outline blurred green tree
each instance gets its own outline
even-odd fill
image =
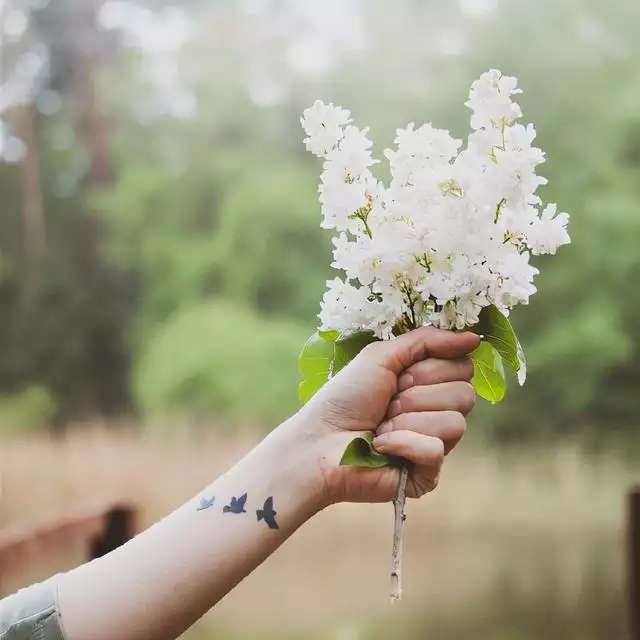
[[[201,301],[180,309],[159,326],[147,349],[138,360],[135,378],[136,397],[154,428],[170,424],[170,418],[179,415],[188,420],[202,420],[205,424],[213,419],[221,426],[241,423],[264,428],[288,417],[297,407],[297,359],[301,342],[306,339],[306,331],[293,321],[282,319],[266,319],[243,305],[215,299]]]
[[[236,328],[259,333],[246,338],[257,358],[269,358],[272,330],[290,358],[292,347],[281,335],[282,327],[313,329],[325,278],[330,277],[330,245],[320,229],[316,188],[319,164],[304,152],[298,116],[316,97],[351,108],[358,123],[371,125],[374,138],[390,145],[396,126],[427,120],[465,136],[468,114],[462,106],[470,81],[486,68],[497,67],[521,80],[524,117],[535,122],[549,162],[542,168],[550,183],[542,195],[571,213],[573,245],[562,250],[548,270],[540,260],[539,292],[528,309],[519,309],[513,319],[528,354],[531,372],[525,388],[511,391],[501,409],[481,412],[486,434],[502,439],[571,434],[599,438],[613,430],[630,435],[640,412],[639,294],[633,285],[640,270],[636,246],[640,228],[640,122],[638,118],[640,43],[635,32],[640,16],[639,3],[617,0],[604,4],[591,0],[440,3],[374,0],[355,9],[347,2],[336,19],[281,2],[261,11],[259,3],[194,2],[183,7],[197,28],[167,55],[143,50],[125,29],[107,33],[96,27],[96,12],[106,3],[59,1],[33,13],[28,36],[51,50],[54,71],[36,106],[56,90],[62,105],[55,113],[33,111],[47,247],[37,266],[26,269],[20,171],[15,165],[0,165],[3,206],[0,216],[0,349],[0,391],[11,395],[36,384],[53,393],[64,417],[129,407],[129,371],[134,370],[137,403],[145,410],[205,408],[235,419],[272,420],[278,413],[259,401],[248,415],[224,380],[240,380],[246,367],[221,351],[219,365],[215,351],[219,332],[240,338],[228,316],[242,318]],[[269,373],[285,407],[295,395],[295,382],[280,368]],[[175,8],[139,1],[171,22]],[[208,347],[195,358],[196,333]],[[317,47],[313,56],[304,55],[309,41]],[[180,359],[180,367],[171,372],[171,358]]]

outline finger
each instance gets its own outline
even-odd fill
[[[453,411],[439,411],[437,412],[426,412],[404,413],[382,423],[376,432],[376,436],[395,431],[412,431],[419,434],[438,438],[443,442],[446,454],[450,452],[458,443],[466,431],[466,419],[461,413]]]
[[[422,327],[410,332],[389,340],[372,343],[362,351],[362,358],[369,360],[373,364],[385,367],[397,375],[415,363],[423,360],[428,357],[448,359],[460,358],[471,352],[479,345],[480,339],[475,333],[458,333],[437,329],[433,327]]]
[[[460,380],[465,381],[470,381],[474,374],[473,362],[466,357],[453,360],[445,360],[433,358],[429,358],[413,365],[402,374],[398,380],[398,390],[402,391],[413,386],[429,385]]]
[[[403,458],[421,467],[432,477],[438,477],[444,458],[444,444],[440,439],[424,435],[411,431],[393,431],[376,437],[373,441],[373,446],[381,453]]]
[[[455,411],[467,416],[475,405],[476,397],[475,390],[469,382],[456,381],[425,386],[414,386],[399,393],[390,404],[387,414],[387,418],[392,418],[403,413],[434,411]]]

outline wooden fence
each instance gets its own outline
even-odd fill
[[[49,520],[29,525],[12,525],[0,529],[0,598],[11,576],[14,576],[31,563],[41,561],[61,547],[80,549],[80,556],[83,561],[100,557],[120,546],[133,537],[138,529],[138,511],[135,505],[121,502],[104,502],[85,505],[59,514]]]
[[[113,502],[86,506],[63,513],[50,520],[33,525],[10,526],[0,530],[0,596],[2,595],[3,579],[30,561],[46,554],[51,547],[60,543],[82,546],[84,559],[89,560],[100,557],[122,545],[134,536],[138,529],[138,511],[134,504]],[[631,640],[640,640],[640,486],[629,493],[627,508],[627,607]]]

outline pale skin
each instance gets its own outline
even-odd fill
[[[365,469],[338,466],[347,443],[358,433],[375,431],[374,446],[382,452],[405,458],[412,464],[407,497],[418,498],[436,487],[445,455],[458,443],[465,430],[466,418],[476,399],[469,381],[474,369],[466,356],[479,344],[478,336],[468,333],[458,334],[425,327],[388,342],[371,344],[317,394],[301,411],[277,428],[242,460],[193,499],[116,551],[58,577],[58,601],[67,640],[174,640],[210,609],[317,512],[337,502],[387,502],[394,498],[399,475],[397,468]],[[271,520],[257,517],[270,497],[276,515]],[[247,493],[245,505],[226,511],[222,508]]]

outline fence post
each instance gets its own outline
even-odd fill
[[[640,486],[630,492],[628,500],[628,523],[627,540],[628,552],[627,569],[628,591],[627,602],[631,640],[640,640]]]
[[[88,560],[92,560],[103,556],[123,545],[135,536],[138,524],[136,515],[136,509],[128,505],[117,505],[106,512],[104,518],[104,527],[100,534],[94,538],[89,542],[88,555]]]
[[[0,527],[0,599],[5,593],[9,577],[16,574],[17,569],[23,568],[32,562],[43,559],[61,544],[82,545],[84,549],[83,562],[101,557],[121,546],[136,535],[139,524],[139,512],[136,504],[110,501],[102,503],[84,505],[69,511],[60,512],[49,519],[35,524]]]

